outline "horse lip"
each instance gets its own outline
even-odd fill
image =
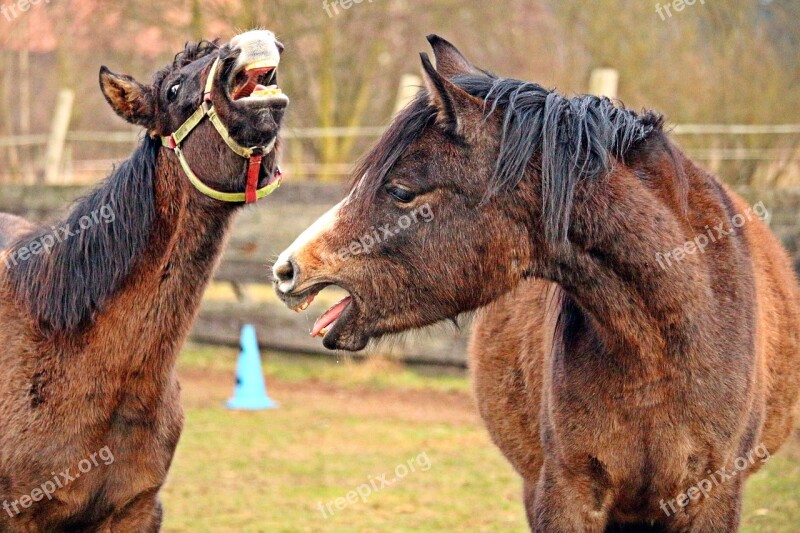
[[[358,329],[357,320],[360,315],[360,302],[353,296],[352,300],[339,317],[330,327],[328,332],[322,337],[323,345],[326,349],[333,350],[344,350],[352,352],[356,352],[364,349],[372,336],[368,332],[363,329]],[[347,338],[343,338],[346,332],[348,333]]]
[[[291,309],[296,308],[304,303],[311,296],[317,294],[335,283],[324,281],[321,282],[316,282],[306,288],[298,291],[294,290],[289,293],[283,293],[278,290],[277,292],[279,297],[284,304]]]
[[[346,326],[348,322],[352,320],[352,315],[357,313],[357,305],[356,298],[350,293],[348,293],[350,300],[341,313],[331,325],[327,327],[328,331],[323,336],[323,338],[329,335],[333,337],[338,333],[340,333],[342,328]]]
[[[259,179],[258,187],[260,188],[265,187],[272,184],[280,178],[280,174],[277,168],[270,172],[271,168],[267,160],[265,158],[262,162],[261,171],[261,176]]]
[[[342,349],[350,351],[357,351],[364,348],[370,336],[362,331],[356,332],[359,342],[352,345],[344,345],[341,341],[341,336],[345,329],[353,323],[354,319],[358,317],[363,306],[360,297],[350,289],[347,284],[342,283],[338,280],[330,279],[319,280],[318,279],[304,284],[305,286],[285,294],[277,289],[277,280],[274,281],[278,297],[289,309],[295,309],[303,305],[310,296],[318,294],[330,286],[336,286],[346,291],[351,298],[350,302],[337,319],[329,328],[327,332],[322,336],[323,344],[327,349]]]
[[[244,97],[233,101],[234,105],[250,108],[268,108],[272,110],[282,110],[288,107],[289,99],[286,95],[281,93],[280,95],[264,97]]]

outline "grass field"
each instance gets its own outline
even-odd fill
[[[527,532],[519,496],[521,485],[514,472],[490,442],[474,410],[467,378],[463,373],[410,369],[380,360],[361,362],[264,353],[269,394],[282,404],[279,410],[254,413],[231,412],[222,407],[232,391],[236,352],[230,349],[189,347],[180,361],[186,419],[185,430],[163,496],[166,514],[165,532],[401,532],[412,531]],[[800,446],[797,437],[749,481],[742,531],[794,533],[800,529]]]

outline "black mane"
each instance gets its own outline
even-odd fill
[[[180,68],[186,65],[204,57],[218,50],[219,48],[217,40],[212,41],[204,40],[197,42],[187,42],[183,51],[179,52],[175,57],[173,63],[173,68]]]
[[[148,242],[155,216],[154,187],[156,158],[160,144],[146,135],[131,158],[122,163],[101,186],[75,204],[71,212],[65,219],[51,227],[38,228],[16,240],[8,252],[16,254],[33,243],[41,243],[63,233],[62,228],[68,227],[76,235],[62,238],[49,252],[31,256],[25,261],[13,255],[14,260],[8,259],[8,280],[14,293],[27,307],[44,332],[58,332],[74,330],[91,322],[95,313],[101,309],[108,298],[115,293],[132,270],[137,259]],[[108,223],[101,217],[100,213],[113,213],[113,222]],[[81,231],[81,220],[87,227]]]
[[[502,139],[493,179],[487,190],[487,196],[517,185],[524,177],[526,168],[536,154],[540,155],[545,234],[552,244],[566,239],[575,188],[580,181],[596,179],[608,173],[616,160],[623,160],[629,152],[653,133],[662,131],[664,117],[651,111],[639,115],[623,107],[616,107],[610,99],[587,95],[566,98],[539,85],[513,79],[501,79],[490,76],[471,75],[454,78],[453,82],[471,95],[485,100],[487,116],[496,111],[503,114]],[[435,119],[437,111],[430,103],[428,93],[424,90],[398,117],[373,149],[360,164],[355,177],[369,176],[369,180],[380,184],[400,157]]]

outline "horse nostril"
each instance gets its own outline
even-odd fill
[[[279,283],[289,283],[294,281],[298,269],[297,268],[293,258],[275,266],[274,272],[274,276]]]

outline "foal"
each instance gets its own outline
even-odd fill
[[[796,279],[786,254],[761,219],[763,205],[752,208],[719,181],[689,160],[662,131],[663,119],[652,111],[639,115],[592,95],[567,98],[532,83],[494,77],[475,67],[445,40],[431,35],[437,68],[422,54],[426,90],[401,113],[359,167],[351,193],[282,253],[273,269],[277,292],[290,307],[299,307],[328,285],[337,284],[351,294],[321,317],[312,329],[329,349],[361,350],[371,339],[457,317],[461,313],[479,309],[470,351],[479,409],[493,439],[524,479],[524,498],[531,529],[538,532],[671,531],[732,532],[738,529],[744,480],[789,436],[800,379],[800,304]],[[423,208],[434,214],[426,222],[413,215]],[[387,228],[386,237],[375,243],[375,228]]]
[[[160,530],[162,512],[158,497],[184,424],[174,363],[222,250],[234,213],[245,203],[267,194],[278,185],[274,146],[288,100],[273,83],[282,46],[268,30],[243,33],[222,47],[206,42],[189,46],[147,86],[102,68],[99,81],[106,99],[120,116],[147,129],[147,134],[131,158],[120,165],[102,185],[76,204],[66,219],[51,228],[34,228],[17,218],[0,215],[0,243],[11,245],[0,251],[0,486],[0,532],[40,532],[78,531],[151,532]]]

